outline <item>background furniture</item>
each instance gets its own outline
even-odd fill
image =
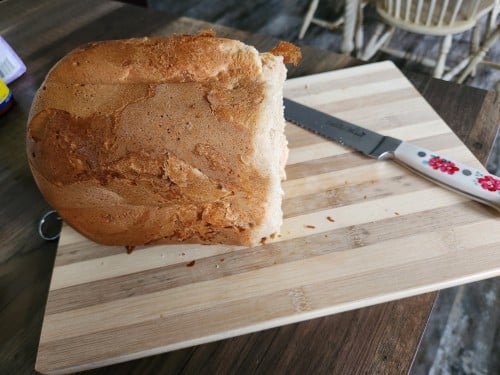
[[[108,1],[69,2],[62,0],[40,3],[34,0],[0,2],[0,31],[27,64],[28,72],[11,86],[17,102],[16,106],[0,120],[0,261],[0,360],[4,373],[32,373],[56,245],[39,239],[35,224],[48,207],[35,186],[25,156],[25,126],[33,95],[51,66],[61,57],[75,47],[91,40],[175,33],[192,33],[211,27],[220,34],[243,40],[264,51],[276,44],[277,40],[263,35],[259,36],[187,18],[177,19],[164,14]],[[208,344],[130,362],[89,372],[95,374],[118,373],[188,373],[213,372],[225,373],[243,371],[306,373],[311,371],[329,373],[407,373],[432,306],[436,292],[419,296]],[[482,162],[486,161],[497,128],[498,98],[492,93],[436,80],[417,74],[407,73],[409,77],[424,96]],[[289,75],[293,77],[351,66],[360,62],[346,56],[303,46],[304,59],[299,67],[290,69]]]
[[[481,38],[478,22],[481,17],[489,12],[490,16],[486,34],[489,35],[494,29],[499,0],[472,0],[468,1],[458,0],[445,0],[441,1],[431,0],[376,0],[374,4],[378,14],[384,23],[389,26],[388,30],[382,34],[384,26],[379,27],[365,48],[361,58],[369,61],[377,51],[381,50],[394,56],[413,60],[417,60],[426,65],[434,67],[434,77],[441,78],[445,72],[446,59],[451,47],[453,35],[462,32],[473,29],[471,44],[471,53],[478,52]],[[399,29],[424,35],[443,36],[439,51],[439,55],[437,59],[426,58],[422,59],[406,52],[384,47],[389,41],[395,29]],[[459,64],[456,69],[450,71],[445,78],[451,79],[463,68],[463,64]]]
[[[303,38],[311,23],[332,30],[336,29],[341,26],[343,26],[343,36],[341,48],[341,52],[345,54],[350,54],[353,50],[357,53],[362,50],[363,42],[363,9],[367,2],[363,0],[345,0],[344,5],[344,15],[335,21],[331,21],[315,17],[316,12],[319,4],[319,0],[312,0],[305,16],[299,35],[299,39]]]
[[[457,80],[458,83],[463,83],[469,74],[473,74],[477,65],[482,63],[483,64],[487,64],[496,69],[500,69],[500,63],[491,61],[485,61],[484,59],[487,53],[490,49],[497,41],[500,37],[500,25],[497,25],[497,27],[489,32],[489,33],[476,52],[463,60],[459,67],[460,68],[464,65],[466,66],[460,72],[459,76]],[[499,92],[500,90],[500,81],[498,81],[496,91]]]

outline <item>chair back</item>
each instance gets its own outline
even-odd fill
[[[392,25],[410,31],[427,34],[438,35],[461,32],[471,28],[475,25],[477,19],[490,10],[495,4],[495,0],[377,0],[376,4],[379,15]]]

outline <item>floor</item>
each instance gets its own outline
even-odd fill
[[[472,374],[477,375],[500,374],[500,277],[444,290],[440,293],[420,349],[411,371],[411,375],[430,374]],[[158,10],[163,10],[176,15],[187,16],[248,31],[270,35],[299,44],[303,43],[336,52],[340,51],[341,31],[331,31],[312,25],[302,41],[298,41],[298,33],[310,0],[255,0],[251,1],[231,0],[148,0],[148,5]],[[431,37],[419,38],[409,33],[399,32],[391,39],[390,46],[401,49],[405,49],[419,55],[426,53],[437,54],[436,38]],[[475,77],[468,79],[465,84],[482,89],[499,91],[500,71],[480,66]],[[448,63],[452,65],[460,60],[467,53],[469,33],[463,33],[455,36]],[[321,1],[317,13],[318,17],[334,19],[340,14],[343,1]],[[500,175],[500,146],[497,145],[492,151],[486,167],[492,173]],[[377,20],[375,13],[369,9],[365,9],[366,34],[368,38]],[[430,70],[417,64],[394,59],[398,66],[431,75]],[[496,43],[487,56],[489,60],[500,62],[500,43]],[[374,59],[387,59],[388,55],[378,54]]]

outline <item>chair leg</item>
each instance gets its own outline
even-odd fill
[[[461,61],[451,69],[445,74],[442,77],[443,80],[451,81],[452,80],[461,72],[462,72],[465,67],[469,64],[472,59],[472,56],[467,56],[466,58]]]
[[[451,47],[452,41],[452,34],[447,34],[443,39],[441,43],[440,50],[440,54],[435,67],[433,75],[434,78],[441,78],[443,75],[447,56]]]
[[[310,4],[309,8],[305,16],[299,35],[299,39],[303,39],[304,36],[313,18],[314,14],[316,11],[318,6],[319,0],[312,0]]]
[[[478,24],[477,22],[472,31],[471,41],[470,50],[470,54],[471,56],[477,53],[478,49],[479,51],[481,36],[481,27],[479,23]],[[474,67],[472,71],[471,70],[471,75],[475,77],[476,70]]]
[[[462,83],[477,65],[477,64],[481,62],[488,51],[500,36],[500,26],[492,33],[491,33],[483,44],[480,50],[474,55],[472,59],[462,72],[459,77],[457,81],[458,83]]]
[[[355,35],[355,45],[356,57],[359,57],[358,58],[362,55],[363,51],[364,38],[363,19],[363,13],[364,9],[363,2],[361,0],[357,10],[357,15]]]
[[[372,36],[365,47],[363,52],[360,57],[362,60],[367,61],[371,59],[380,49],[384,45],[389,42],[390,38],[393,34],[395,29],[394,27],[390,27],[387,31],[383,32],[387,27],[383,24],[378,24]],[[381,33],[384,32],[384,34]]]
[[[345,0],[345,8],[344,12],[345,16],[345,21],[343,33],[343,38],[341,48],[341,52],[344,54],[350,54],[354,48],[354,37],[356,24],[356,20],[358,12],[358,9],[361,5],[361,0]]]
[[[493,33],[497,24],[497,19],[500,12],[500,0],[495,0],[495,4],[493,8],[489,14],[488,13],[487,28],[486,35],[489,35]]]

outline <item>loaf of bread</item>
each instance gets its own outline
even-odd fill
[[[282,220],[282,187],[288,150],[284,130],[282,90],[287,71],[282,57],[269,53],[259,53],[255,48],[234,40],[218,38],[208,32],[194,36],[184,35],[98,42],[88,44],[69,53],[52,68],[35,96],[29,117],[27,136],[28,159],[36,183],[46,199],[69,225],[90,239],[101,244],[134,246],[161,243],[218,243],[253,246],[279,231]]]

